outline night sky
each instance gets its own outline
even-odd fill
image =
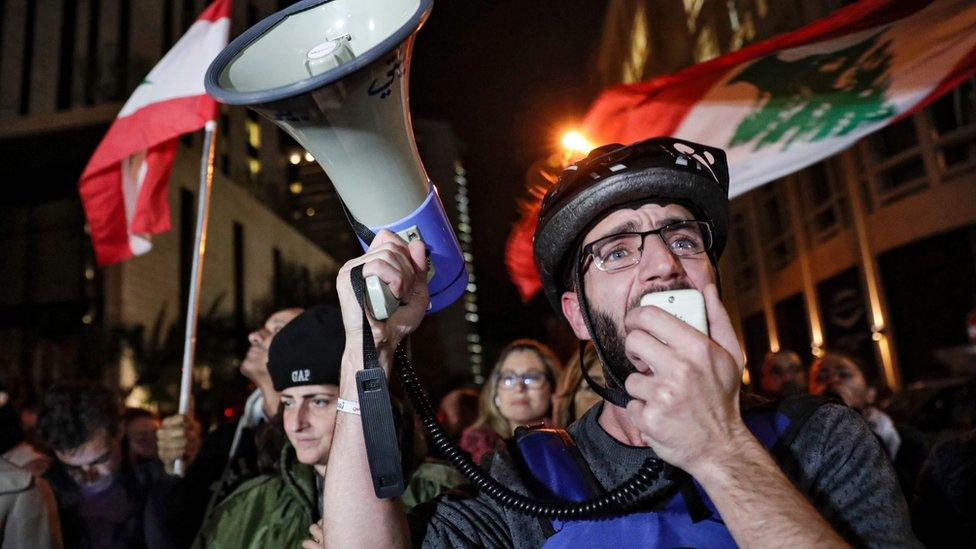
[[[517,337],[545,337],[544,324],[549,309],[541,295],[524,307],[504,268],[504,242],[517,215],[516,200],[524,188],[524,175],[531,162],[557,151],[560,132],[580,120],[599,89],[595,79],[594,58],[607,2],[594,0],[537,1],[436,0],[430,17],[418,36],[411,71],[411,109],[415,117],[442,119],[452,124],[464,145],[463,157],[470,185],[472,228],[480,313],[479,329],[491,360],[502,345]]]

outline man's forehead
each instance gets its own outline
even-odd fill
[[[668,220],[691,220],[695,218],[690,210],[681,204],[673,203],[658,203],[654,201],[647,201],[618,207],[607,214],[588,232],[585,240],[606,234],[611,234],[614,227],[633,221],[640,223],[645,216],[649,218],[652,226],[645,229],[650,229],[665,225]]]
[[[112,441],[104,430],[100,430],[82,445],[69,451],[61,452],[57,452],[59,460],[69,465],[78,466],[87,465],[95,461],[104,456],[106,452],[110,451],[110,446]]]

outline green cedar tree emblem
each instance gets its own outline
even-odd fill
[[[759,92],[755,103],[758,108],[738,124],[729,146],[735,146],[755,141],[753,151],[781,142],[784,151],[796,140],[817,141],[825,138],[845,135],[862,125],[886,119],[896,114],[895,106],[885,102],[885,94],[890,84],[889,71],[892,59],[888,41],[878,43],[878,35],[835,52],[811,55],[794,61],[784,61],[774,54],[759,59],[748,66],[728,83],[747,82],[757,87]]]

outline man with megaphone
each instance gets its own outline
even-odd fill
[[[604,399],[565,432],[542,429],[523,431],[484,462],[495,481],[475,482],[482,490],[473,494],[450,493],[406,517],[395,498],[377,498],[364,443],[364,424],[356,414],[356,374],[364,368],[363,331],[374,339],[379,363],[388,375],[399,343],[419,326],[427,306],[428,292],[424,243],[418,240],[407,244],[391,232],[380,232],[363,256],[344,265],[337,283],[348,341],[342,360],[339,411],[324,492],[324,534],[327,547],[387,547],[414,544],[433,547],[584,547],[588,545],[621,547],[848,546],[917,546],[897,480],[879,444],[855,413],[837,403],[805,396],[755,406],[739,396],[744,357],[717,289],[717,264],[729,232],[728,168],[723,150],[671,138],[655,138],[628,146],[608,145],[568,168],[542,201],[534,243],[534,256],[548,299],[582,341],[592,340],[603,364],[607,386],[590,383]],[[400,300],[402,306],[385,321],[365,318],[351,279],[378,276]]]

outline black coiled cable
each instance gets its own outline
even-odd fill
[[[489,475],[452,442],[436,418],[436,414],[426,392],[420,383],[403,344],[396,349],[395,365],[405,391],[417,412],[433,446],[457,468],[474,486],[504,507],[529,516],[549,519],[570,520],[595,517],[623,511],[639,499],[661,475],[665,467],[664,461],[649,457],[629,480],[603,495],[581,502],[555,501],[541,501],[524,496],[511,490]]]

